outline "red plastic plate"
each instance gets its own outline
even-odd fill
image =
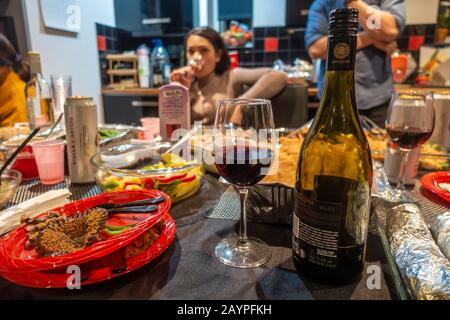
[[[23,226],[17,228],[4,237],[0,239],[0,273],[23,272],[32,272],[59,269],[71,265],[78,265],[105,256],[130,243],[160,220],[163,215],[167,213],[171,205],[170,198],[159,190],[152,190],[150,191],[124,191],[105,194],[70,203],[58,208],[51,210],[70,216],[77,213],[102,204],[109,203],[119,204],[161,196],[165,197],[166,201],[158,205],[158,211],[148,214],[123,214],[111,216],[108,220],[107,224],[118,225],[123,225],[136,224],[136,226],[125,232],[117,236],[107,238],[92,245],[87,248],[68,254],[55,257],[39,257],[35,250],[29,250],[25,249],[26,236],[26,231]],[[48,212],[39,216],[45,216]]]
[[[450,183],[450,171],[446,171],[444,172],[436,172],[430,173],[422,177],[421,182],[422,186],[426,189],[434,193],[446,201],[450,203],[450,192],[447,191],[439,186],[440,184],[445,183]]]
[[[88,263],[90,264],[89,275],[86,280],[81,282],[81,286],[92,284],[111,279],[131,272],[141,267],[155,259],[167,249],[173,241],[176,233],[176,227],[174,221],[167,213],[163,218],[164,226],[158,239],[149,249],[137,256],[126,260],[126,269],[120,273],[115,273],[111,268],[110,255],[100,258]],[[67,274],[65,268],[60,271],[26,272],[16,273],[0,273],[6,279],[11,282],[24,286],[38,288],[67,288],[67,282],[72,274]]]

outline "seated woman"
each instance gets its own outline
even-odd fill
[[[28,122],[26,107],[25,89],[26,83],[30,77],[28,65],[23,62],[21,56],[16,51],[7,38],[0,34],[0,127],[14,126],[15,123],[20,122]]]
[[[201,121],[205,125],[213,124],[215,117],[217,100],[224,98],[257,98],[270,99],[283,90],[287,83],[287,75],[283,72],[275,71],[270,68],[258,68],[254,69],[240,68],[230,69],[230,61],[227,49],[220,35],[211,28],[204,27],[195,29],[188,33],[185,39],[185,49],[188,66],[173,71],[171,75],[171,81],[179,82],[190,89],[191,101],[191,121]],[[251,88],[244,92],[246,86]]]

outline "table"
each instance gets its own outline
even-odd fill
[[[291,261],[291,230],[290,226],[249,223],[249,234],[265,240],[273,249],[272,259],[263,267],[245,270],[230,268],[220,263],[214,255],[214,249],[217,243],[237,229],[237,220],[214,218],[214,212],[218,202],[229,192],[228,186],[220,184],[216,177],[207,175],[202,186],[201,192],[194,197],[172,207],[171,213],[177,223],[177,234],[173,243],[160,257],[138,270],[112,280],[84,287],[80,290],[26,288],[8,282],[0,277],[0,299],[185,299],[189,300],[206,299],[273,299],[277,300],[318,299],[397,299],[390,273],[379,237],[375,234],[369,234],[366,261],[366,268],[373,265],[382,270],[379,288],[368,290],[367,281],[371,274],[364,272],[361,281],[350,285],[338,287],[331,287],[315,283],[297,275]],[[93,185],[85,185],[80,187],[72,186],[71,190],[78,196],[95,194],[99,190]],[[35,191],[42,187],[36,182],[31,182],[24,186]],[[79,187],[85,191],[80,192]]]

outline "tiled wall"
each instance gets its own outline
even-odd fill
[[[253,48],[246,48],[230,49],[238,52],[240,66],[245,67],[271,67],[276,59],[280,59],[287,64],[291,64],[298,58],[311,61],[309,57],[304,45],[305,28],[293,29],[287,29],[284,27],[269,27],[267,28],[255,28],[254,33]],[[106,54],[117,53],[126,50],[135,50],[142,44],[147,44],[150,48],[152,37],[131,37],[131,33],[126,31],[104,25],[97,24],[97,35],[99,47],[100,64],[102,83],[104,86],[108,84],[108,79],[106,73],[107,67]],[[426,25],[424,26],[407,26],[398,39],[399,50],[405,51],[409,49],[410,41],[411,36],[424,35],[424,44],[433,44],[435,27],[434,25]],[[182,62],[184,35],[180,34],[164,38],[163,41],[170,54],[172,63],[175,68],[179,67]],[[418,60],[418,50],[412,54]]]
[[[296,58],[310,60],[304,44],[304,39],[305,29],[301,28],[297,29],[287,29],[283,27],[274,27],[270,28],[254,28],[254,47],[251,49],[238,49],[240,62],[241,66],[255,67],[262,66],[272,66],[275,59],[280,59],[288,64],[292,64]],[[399,49],[403,51],[415,51],[410,50],[411,38],[424,36],[424,44],[434,44],[434,39],[435,25],[422,25],[420,26],[412,25],[406,27],[397,40]],[[272,42],[277,42],[276,49],[266,46]]]
[[[292,64],[295,59],[298,58],[309,60],[307,53],[304,46],[304,29],[294,29],[290,31],[283,27],[272,27],[268,28],[254,28],[254,45],[252,49],[238,49],[239,55],[240,65],[244,67],[253,67],[272,66],[274,61],[277,59],[281,59],[288,64]]]

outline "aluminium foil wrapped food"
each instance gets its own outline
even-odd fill
[[[433,236],[442,252],[450,261],[450,211],[445,212],[440,214],[434,217],[432,220],[430,228],[432,232]]]
[[[450,300],[450,262],[441,252],[425,222],[422,217],[419,207],[413,204],[402,204],[393,208],[387,218],[387,233],[393,256],[401,272],[417,299],[424,300],[434,300],[443,299]]]

